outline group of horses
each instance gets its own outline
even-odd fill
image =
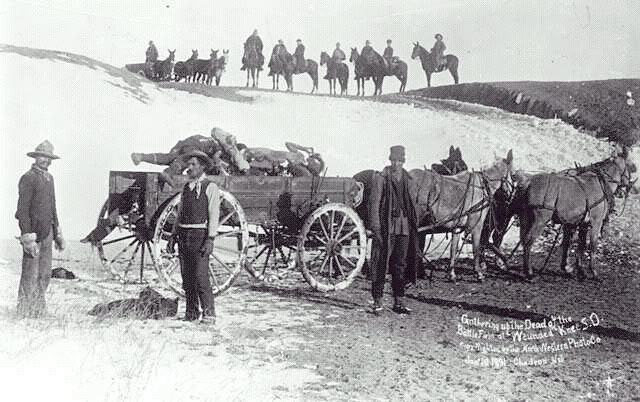
[[[187,82],[202,83],[207,85],[211,85],[215,77],[215,85],[219,86],[222,74],[225,70],[229,55],[229,50],[223,50],[222,56],[218,57],[218,50],[211,50],[209,59],[199,59],[197,49],[192,49],[192,56],[187,60],[176,63],[174,67],[174,75],[175,81],[179,82],[183,79]]]
[[[505,158],[499,158],[490,167],[476,171],[467,171],[465,165],[433,165],[431,169],[415,169],[408,171],[411,177],[410,192],[415,199],[418,232],[420,240],[420,250],[424,251],[427,234],[448,233],[452,235],[450,250],[449,279],[456,281],[455,265],[459,252],[459,235],[470,236],[473,253],[473,264],[478,280],[483,281],[485,267],[484,250],[491,249],[504,264],[508,273],[508,260],[499,249],[512,217],[517,216],[520,222],[520,243],[523,248],[523,268],[525,280],[533,280],[534,272],[530,259],[532,245],[549,222],[562,225],[563,233],[561,268],[567,276],[574,271],[567,267],[567,256],[575,231],[579,230],[579,241],[576,265],[578,279],[586,278],[583,267],[586,257],[593,278],[597,279],[593,255],[604,224],[613,210],[615,196],[626,198],[634,183],[630,175],[637,169],[631,161],[626,148],[619,148],[609,158],[591,165],[559,172],[530,175],[513,171],[513,154],[510,150]],[[365,201],[367,192],[371,188],[374,171],[363,171],[354,176],[363,188]],[[367,225],[370,206],[365,202],[359,208],[358,212]],[[422,255],[423,262],[428,263],[427,259]]]
[[[218,50],[211,50],[209,59],[198,59],[198,50],[192,50],[192,56],[187,60],[178,62],[174,65],[176,49],[172,50],[168,49],[169,54],[166,59],[153,62],[133,64],[127,64],[125,67],[130,71],[142,75],[147,78],[156,81],[169,81],[174,80],[179,82],[184,79],[187,82],[196,82],[208,85],[212,85],[214,79],[217,87],[220,83],[222,74],[225,70],[228,59],[229,50],[223,50],[222,56],[218,57]]]
[[[393,58],[391,62],[384,59],[380,54],[375,51],[365,57],[360,54],[357,48],[351,48],[349,60],[354,65],[354,78],[357,83],[357,96],[365,96],[365,81],[371,79],[374,84],[374,95],[381,95],[384,77],[395,76],[400,82],[399,92],[405,92],[408,75],[408,65],[397,57]],[[287,91],[293,91],[293,75],[307,73],[312,80],[311,94],[318,91],[318,63],[311,59],[306,59],[303,67],[297,69],[295,57],[285,50],[272,53],[270,58],[269,67],[273,82],[272,89],[279,90],[280,75],[284,78],[287,86]],[[455,83],[459,83],[458,66],[458,58],[454,55],[446,55],[446,65],[442,66],[437,65],[435,56],[416,42],[412,51],[412,59],[419,58],[427,79],[427,85],[430,86],[431,74],[448,70],[451,74]],[[320,53],[320,66],[327,65],[327,73],[325,77],[329,83],[329,93],[333,95],[337,94],[336,84],[340,84],[340,95],[346,95],[348,91],[349,71],[347,64],[335,61],[325,50]],[[247,73],[246,87],[249,87],[251,78],[253,88],[258,86],[260,72],[263,61],[255,48],[247,48],[245,43],[245,65]]]

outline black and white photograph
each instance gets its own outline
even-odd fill
[[[0,0],[0,400],[7,401],[599,401],[637,401],[640,394],[640,106],[640,2],[633,0],[343,0],[142,1]]]

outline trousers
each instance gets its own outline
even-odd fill
[[[203,256],[200,251],[207,237],[207,229],[190,229],[178,228],[178,240],[179,254],[181,266],[182,284],[186,299],[186,313],[185,318],[190,319],[197,319],[199,314],[199,308],[205,316],[215,316],[215,310],[213,293],[209,277],[209,255]]]
[[[389,268],[392,278],[392,293],[394,297],[403,297],[405,288],[405,273],[407,266],[407,260],[409,241],[409,236],[403,235],[396,235],[390,234],[390,242],[388,251],[389,255]],[[387,264],[384,258],[380,258],[376,266],[371,268],[377,270],[375,275],[373,275],[372,292],[373,299],[378,299],[382,298],[386,279]]]
[[[39,253],[35,258],[23,252],[22,265],[22,271],[19,285],[17,311],[18,315],[22,317],[40,317],[46,313],[46,306],[45,295],[51,278],[53,227],[47,236],[38,242],[39,248]]]

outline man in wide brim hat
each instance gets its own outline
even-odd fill
[[[45,157],[51,159],[59,159],[61,158],[53,153],[53,145],[47,140],[45,140],[36,147],[34,151],[27,153],[27,156],[34,158],[41,157]]]
[[[213,162],[209,156],[204,152],[199,150],[192,150],[192,151],[188,153],[185,155],[185,159],[196,158],[205,166],[205,170],[207,170],[211,168],[213,164]]]
[[[54,152],[53,145],[46,139],[27,155],[36,159],[29,171],[22,175],[19,182],[19,194],[17,208],[15,216],[18,221],[21,235],[19,239],[23,249],[22,269],[18,293],[18,299],[17,312],[19,317],[40,317],[46,313],[45,293],[51,277],[52,255],[52,244],[55,240],[56,249],[64,250],[65,242],[61,232],[57,214],[53,178],[48,169],[53,159],[60,159]]]
[[[439,33],[438,33],[436,34],[435,34],[434,38],[438,40],[443,40],[443,36]]]

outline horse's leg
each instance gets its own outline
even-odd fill
[[[250,68],[247,68],[246,74],[247,76],[246,87],[250,86],[249,85],[250,72]]]
[[[476,273],[478,281],[482,282],[485,278],[483,273],[480,267],[486,268],[486,264],[484,264],[483,257],[482,231],[483,225],[479,223],[483,220],[481,220],[476,224],[471,233],[472,244],[472,248],[474,264],[474,269]],[[486,215],[486,211],[482,212]]]
[[[576,258],[577,272],[577,278],[581,281],[585,279],[584,266],[584,254],[586,246],[588,232],[589,228],[587,224],[580,224],[578,230],[578,249]]]
[[[430,82],[431,74],[427,71],[425,71],[427,82],[428,87],[432,86],[430,84]]]
[[[589,260],[589,267],[592,274],[592,279],[595,280],[600,280],[600,279],[596,271],[594,262],[595,258],[594,251],[596,250],[600,235],[601,234],[604,216],[602,218],[594,220],[589,228],[589,244],[587,248],[588,252]]]
[[[561,269],[565,274],[570,275],[573,270],[567,268],[567,264],[568,252],[570,248],[572,240],[575,230],[575,225],[565,224],[563,227],[563,231],[562,250]]]
[[[456,278],[455,269],[454,269],[458,251],[459,243],[459,233],[452,232],[450,247],[450,251],[449,276],[450,281],[456,282]]]
[[[457,70],[457,67],[454,68],[449,70],[454,80],[454,83],[457,84],[459,83],[459,78]]]
[[[527,279],[532,279],[534,275],[533,269],[530,264],[530,250],[538,236],[541,234],[546,224],[551,218],[552,212],[545,209],[537,209],[526,214],[525,220],[530,220],[523,224],[522,219],[521,220],[521,231],[524,227],[528,229],[524,234],[524,238],[522,239],[522,243],[524,251],[524,271]]]
[[[254,85],[252,86],[256,87],[259,86],[259,80],[260,70],[259,68],[255,68],[254,73],[255,78],[254,81]]]

